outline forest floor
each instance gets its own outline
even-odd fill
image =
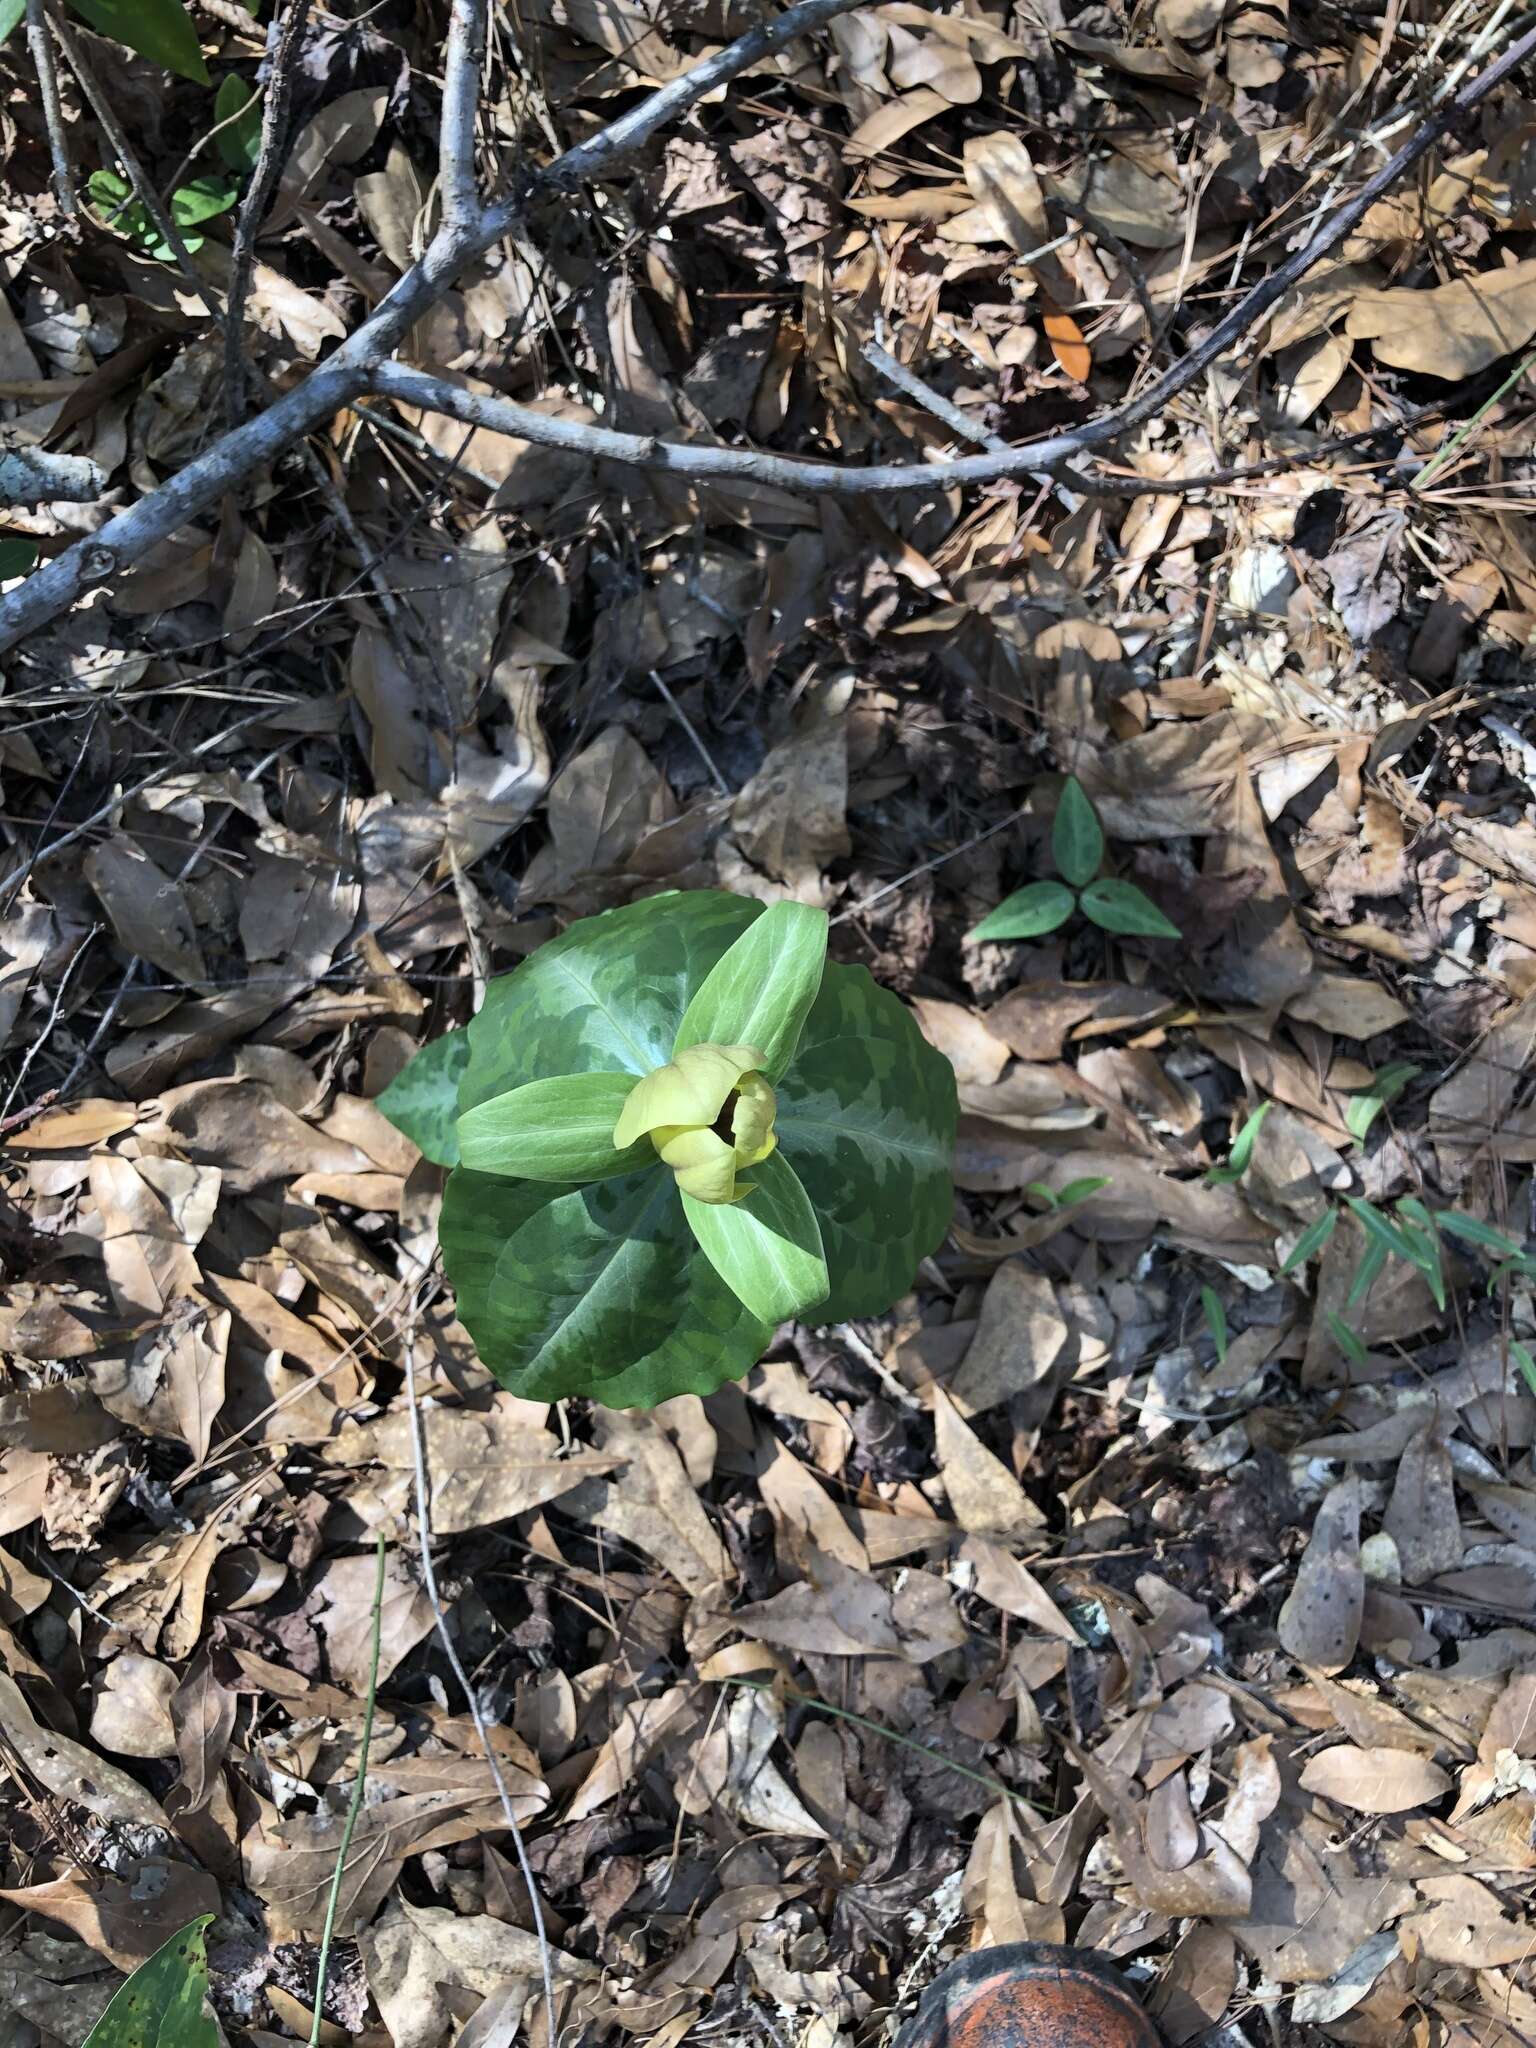
[[[253,2048],[309,2035],[319,1925],[361,1744],[376,1534],[388,1539],[378,1707],[322,2042],[480,2048],[543,2036],[528,1896],[422,1571],[408,1404],[425,1404],[437,1591],[528,1835],[569,2043],[882,2045],[944,1962],[978,1944],[1071,1939],[1118,1958],[1176,2048],[1492,2048],[1536,2041],[1536,1317],[1530,1188],[1536,1152],[1536,542],[1531,538],[1536,106],[1509,85],[1466,120],[1217,367],[1116,449],[1111,495],[1053,477],[853,499],[654,477],[377,402],[339,414],[319,446],[329,496],[295,455],[10,656],[0,719],[0,2023],[5,2048],[75,2048],[125,1970],[207,1911],[217,2012]],[[1508,35],[1504,8],[973,0],[949,15],[899,1],[844,17],[728,87],[580,203],[547,204],[417,330],[420,361],[574,421],[858,462],[932,459],[976,439],[1069,427],[1143,390]],[[954,1229],[881,1322],[785,1331],[745,1382],[644,1415],[515,1400],[480,1367],[433,1259],[441,1178],[373,1105],[410,1054],[568,919],[674,886],[825,905],[834,949],[906,997],[961,1084]],[[61,216],[21,34],[4,52],[0,381],[8,435],[94,458],[126,504],[189,460],[218,421],[222,347],[194,293],[119,219]],[[250,346],[275,385],[302,375],[407,266],[431,215],[440,31],[394,0],[351,21],[318,9],[297,48],[293,147],[257,253]],[[733,5],[565,0],[494,18],[483,158],[586,135],[748,23]],[[1026,944],[966,937],[1014,888],[1051,873],[1051,818],[1070,774],[1098,808],[1112,874],[1139,885],[1182,937],[1112,936],[1079,919]],[[211,90],[101,43],[122,113],[162,185],[213,124]],[[226,4],[195,15],[212,75],[257,84],[266,30]],[[46,557],[101,515],[58,505],[8,519]],[[199,266],[227,270],[228,211],[200,223]],[[82,115],[80,176],[110,163]]]

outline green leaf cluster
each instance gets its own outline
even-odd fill
[[[1075,776],[1064,781],[1052,829],[1052,853],[1061,880],[1033,882],[1012,893],[967,935],[972,939],[999,941],[1036,939],[1057,930],[1077,909],[1102,929],[1116,935],[1179,938],[1180,932],[1133,883],[1097,875],[1105,854],[1105,838],[1095,807]]]
[[[160,261],[175,261],[175,253],[141,202],[134,197],[131,185],[117,173],[98,169],[88,179],[88,195],[103,225],[117,229],[147,254]],[[173,190],[169,211],[189,254],[201,247],[205,238],[195,231],[198,224],[231,210],[237,197],[237,186],[228,179],[201,177]]]
[[[82,2048],[220,2048],[219,2029],[204,2007],[209,1983],[204,1933],[214,1917],[206,1914],[189,1923],[127,1977],[85,2039]]]
[[[201,84],[210,83],[195,26],[181,0],[66,0],[66,4],[93,30],[177,74]],[[25,0],[0,0],[0,43],[8,37],[25,14]]]
[[[750,1369],[782,1319],[811,1313],[823,1323],[884,1312],[904,1291],[948,1224],[957,1097],[952,1068],[924,1039],[904,1006],[862,969],[827,963],[824,914],[699,890],[656,897],[579,922],[492,986],[474,1023],[428,1045],[379,1098],[381,1109],[450,1174],[438,1228],[444,1264],[482,1359],[505,1385],[532,1399],[590,1395],[612,1406],[649,1406],[683,1392],[704,1393]],[[736,1200],[687,1194],[659,1150],[670,1130],[648,1128],[632,1143],[614,1144],[619,1117],[639,1084],[677,1086],[698,1047],[753,1060],[739,1087],[773,1090],[773,1148],[746,1154]],[[711,1129],[722,1139],[731,1131],[729,1098]]]

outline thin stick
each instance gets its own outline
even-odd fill
[[[78,210],[68,145],[68,134],[62,110],[52,46],[49,38],[45,0],[26,0],[26,40],[37,74],[52,162],[52,180],[55,196],[65,216],[74,217]]]
[[[374,1716],[380,1658],[386,1551],[384,1534],[377,1537],[375,1583],[371,1616],[370,1661],[357,1772],[344,1824],[328,1898],[319,1952],[309,2048],[318,2048],[322,2031],[327,1971],[347,1858],[365,1794],[367,1769]]]
[[[651,681],[670,709],[708,772],[718,796],[727,797],[731,793],[728,785],[700,735],[672,691],[658,672],[653,668],[649,673]]]
[[[436,1632],[446,1657],[466,1699],[516,1851],[517,1861],[528,1893],[539,1950],[550,2048],[559,2048],[551,1952],[536,1879],[529,1862],[523,1836],[477,1692],[465,1670],[449,1631],[431,1555],[431,1534],[425,1437],[416,1382],[416,1341],[414,1325],[407,1332],[404,1347],[405,1382],[411,1429],[415,1502],[423,1586],[432,1609]]]
[[[257,161],[239,210],[233,238],[224,341],[225,414],[232,429],[240,427],[245,411],[244,313],[254,266],[256,241],[286,161],[294,64],[312,0],[291,0],[272,54],[262,108],[262,122]]]

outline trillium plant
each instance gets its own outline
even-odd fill
[[[665,894],[579,922],[490,987],[478,1017],[423,1049],[380,1098],[380,1105],[431,1159],[451,1168],[438,1227],[445,1268],[483,1361],[512,1391],[541,1401],[586,1394],[613,1406],[649,1406],[682,1393],[704,1394],[749,1370],[784,1319],[832,1322],[884,1312],[904,1291],[947,1227],[957,1106],[954,1075],[898,1000],[863,969],[827,963],[827,917],[820,910],[703,891]]]

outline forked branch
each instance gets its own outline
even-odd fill
[[[0,603],[0,652],[136,562],[212,503],[346,407],[371,394],[579,454],[692,479],[756,482],[801,492],[865,495],[971,486],[1044,469],[1106,447],[1158,413],[1247,335],[1299,280],[1358,226],[1368,210],[1458,122],[1536,51],[1535,26],[1421,122],[1400,149],[1296,251],[1251,289],[1198,344],[1133,401],[1079,427],[1009,448],[942,462],[853,467],[746,449],[664,441],[551,418],[505,399],[478,396],[392,360],[410,329],[473,262],[519,224],[532,199],[604,177],[673,118],[784,45],[862,4],[864,0],[798,0],[772,22],[757,28],[652,94],[634,110],[540,170],[520,176],[488,206],[478,204],[474,171],[474,117],[484,32],[485,0],[453,0],[445,80],[441,173],[444,219],[423,256],[345,343],[302,384],[223,437],[173,478],[41,568]]]

